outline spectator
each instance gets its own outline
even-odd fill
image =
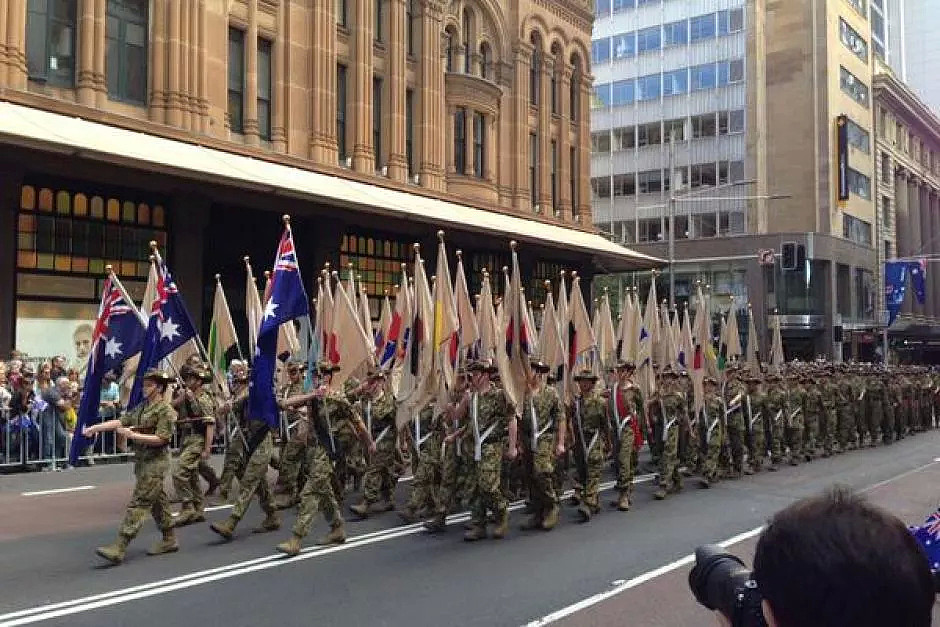
[[[50,362],[43,362],[40,366],[36,381],[37,393],[43,402],[40,409],[39,422],[42,439],[42,454],[44,459],[49,461],[49,465],[43,470],[55,470],[55,460],[64,457],[66,436],[62,414],[65,408],[58,386],[51,378],[53,367]],[[67,377],[64,382],[68,382]]]
[[[65,432],[65,448],[63,454],[66,458],[71,448],[71,443],[74,431],[77,421],[78,393],[72,381],[68,377],[62,376],[56,382],[57,386],[57,390],[60,396],[60,400],[58,404],[60,421]]]
[[[8,439],[10,446],[6,461],[19,460],[24,462],[40,458],[39,433],[35,418],[36,410],[33,406],[36,399],[35,382],[35,372],[32,366],[27,364],[17,374],[17,382],[12,389],[11,409],[10,413],[11,417],[6,427]]]
[[[80,374],[78,370],[74,368],[69,368],[67,373],[67,377],[71,385],[73,392],[77,393],[81,391],[83,383],[81,379]]]
[[[7,378],[10,386],[11,391],[18,386],[19,382],[21,369],[23,364],[21,360],[14,358],[9,361],[8,366]]]
[[[51,377],[53,382],[57,381],[61,377],[67,375],[66,357],[59,355],[52,358],[51,365]]]
[[[109,372],[104,375],[101,387],[98,417],[98,422],[105,422],[119,417],[120,403],[120,389],[117,383],[117,375],[113,372]],[[101,454],[116,454],[114,432],[105,431],[98,435],[101,443]],[[94,464],[93,459],[89,456],[89,465]]]
[[[8,418],[4,414],[9,408],[10,403],[12,399],[12,390],[9,384],[7,373],[7,366],[4,362],[0,362],[0,418],[4,419]]]

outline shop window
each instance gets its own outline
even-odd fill
[[[110,221],[115,222],[119,221],[119,216],[120,208],[119,201],[115,199],[109,199],[106,206],[107,210],[107,220]]]
[[[38,208],[42,211],[51,212],[53,207],[53,191],[47,188],[40,189]]]
[[[35,209],[36,203],[36,197],[35,188],[28,185],[23,185],[21,192],[21,197],[20,208],[26,210],[31,210]]]
[[[137,208],[137,220],[138,224],[150,224],[150,206],[144,203],[140,203]]]
[[[75,195],[74,199],[73,208],[74,215],[77,217],[87,217],[88,213],[87,195],[79,193]]]
[[[91,202],[91,218],[96,219],[104,219],[104,203],[103,199],[99,196],[93,196]]]
[[[340,274],[343,280],[348,279],[348,269],[351,263],[357,278],[357,282],[370,298],[370,312],[379,313],[379,300],[385,293],[394,294],[393,287],[401,282],[401,264],[410,260],[410,248],[407,244],[379,237],[358,237],[353,234],[342,237],[341,244],[340,265],[346,271]]]
[[[134,203],[130,201],[125,201],[122,206],[122,222],[127,223],[132,223],[136,222],[136,208]]]

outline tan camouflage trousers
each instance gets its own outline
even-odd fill
[[[284,493],[291,502],[296,498],[304,482],[309,469],[306,465],[306,443],[290,440],[283,444],[280,459],[276,491]]]
[[[635,447],[634,442],[634,433],[632,425],[628,422],[621,431],[620,436],[620,445],[617,454],[617,480],[615,489],[621,492],[626,492],[629,496],[633,491],[633,484],[638,464],[638,452]]]
[[[169,467],[169,457],[165,456],[155,460],[136,460],[134,470],[136,480],[131,499],[126,508],[118,533],[129,540],[135,538],[149,513],[153,518],[158,528],[162,531],[168,531],[173,527],[173,523],[168,498],[164,490],[164,479]]]
[[[369,503],[374,503],[382,500],[393,501],[396,485],[401,474],[401,468],[398,457],[395,433],[390,431],[377,443],[375,452],[363,476],[363,498]]]
[[[501,476],[503,452],[505,448],[504,443],[482,444],[481,459],[472,463],[471,468],[471,483],[472,487],[471,512],[473,525],[485,526],[487,518],[487,511],[492,512],[499,519],[506,511],[508,506],[501,488]]]
[[[702,428],[705,429],[705,448],[702,463],[702,474],[703,478],[710,482],[716,482],[719,478],[719,472],[720,468],[719,461],[724,434],[724,426],[720,419],[714,418],[710,422],[702,421]]]
[[[260,506],[267,515],[276,512],[273,493],[268,483],[267,472],[274,446],[272,433],[267,433],[242,468],[237,469],[236,473],[239,477],[240,488],[233,507],[232,516],[238,520],[242,518],[250,505],[253,496],[257,494]]]
[[[663,434],[663,440],[659,447],[661,452],[658,464],[660,477],[659,482],[660,488],[667,492],[679,491],[682,487],[682,479],[679,469],[678,449],[680,421],[675,419],[667,430],[659,417],[656,421],[661,424],[654,425],[654,432]],[[695,442],[690,442],[691,447],[697,445],[697,438]]]
[[[322,512],[325,520],[332,526],[338,526],[344,522],[340,514],[340,506],[335,491],[334,465],[325,448],[318,443],[314,443],[307,446],[305,458],[309,472],[300,495],[300,504],[298,510],[298,515],[293,528],[293,533],[303,538],[308,534],[317,512]]]
[[[442,478],[441,441],[439,436],[433,434],[424,443],[416,456],[412,447],[412,459],[417,460],[413,472],[412,488],[406,508],[416,512],[426,509],[437,511],[438,499],[437,494],[440,489]]]
[[[587,453],[586,463],[581,464],[581,459],[584,455],[583,449],[576,446],[574,453],[578,460],[579,478],[582,482],[581,493],[581,502],[595,512],[599,512],[599,496],[601,477],[606,459],[606,450],[602,439],[598,437],[593,446]],[[586,476],[581,474],[586,472]]]
[[[241,435],[235,435],[229,442],[223,460],[223,471],[220,479],[221,487],[221,492],[223,496],[229,494],[236,479],[240,481],[247,461],[245,458],[247,452],[244,441]]]
[[[191,507],[200,512],[204,509],[205,501],[200,482],[200,465],[203,461],[201,456],[205,446],[205,437],[198,434],[192,434],[185,437],[183,441],[173,478],[174,489],[184,508]]]
[[[543,516],[558,503],[558,497],[555,491],[554,475],[555,471],[555,444],[551,434],[546,434],[543,438],[539,440],[537,448],[532,456],[529,482],[529,497],[537,515]]]

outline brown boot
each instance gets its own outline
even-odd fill
[[[209,483],[208,487],[205,493],[205,496],[211,496],[218,490],[222,483],[217,479],[213,478]]]
[[[281,494],[276,497],[275,502],[275,508],[279,510],[289,509],[294,506],[298,502],[294,496],[286,494]]]
[[[629,496],[628,492],[624,490],[620,492],[619,498],[616,505],[618,510],[624,512],[629,511],[630,507],[630,503]]]
[[[497,525],[493,531],[492,536],[495,539],[502,539],[507,535],[509,528],[509,514],[508,509],[505,509],[496,516],[496,521]]]
[[[343,524],[341,523],[332,527],[330,533],[320,538],[316,542],[316,544],[322,546],[336,544],[343,544],[346,540],[346,536]]]
[[[590,508],[586,505],[582,504],[577,509],[579,516],[579,522],[589,522],[592,516],[592,512]]]
[[[147,554],[152,556],[179,551],[179,546],[174,531],[171,529],[163,532],[163,539],[155,543],[148,549]]]
[[[287,556],[292,557],[297,555],[301,552],[302,540],[301,536],[294,534],[289,540],[277,545],[276,550],[287,555]]]
[[[392,499],[386,499],[382,504],[378,505],[378,512],[387,512],[392,511],[396,508]]]
[[[115,542],[111,544],[96,548],[96,554],[115,565],[122,563],[125,556],[127,547],[130,539],[123,535],[119,535]]]
[[[364,499],[358,504],[352,505],[349,506],[349,510],[356,515],[361,519],[369,518],[370,502]]]
[[[417,515],[413,507],[406,507],[398,512],[399,517],[407,524],[412,524],[418,521]]]
[[[226,540],[233,540],[235,529],[239,521],[232,516],[231,516],[221,522],[214,522],[209,525],[210,530],[211,530]]]
[[[174,527],[182,527],[196,522],[197,514],[195,509],[192,505],[186,504],[182,509],[174,522]]]
[[[553,505],[545,515],[542,521],[542,529],[548,531],[554,528],[558,524],[560,513],[560,509],[557,505]]]
[[[667,493],[665,489],[661,488],[654,493],[654,499],[659,500],[663,500],[667,498]]]
[[[253,529],[253,533],[265,533],[279,530],[281,526],[281,521],[279,516],[275,511],[267,514],[261,524]]]
[[[519,526],[520,531],[528,531],[542,528],[543,519],[540,513],[534,513],[523,522]]]
[[[423,526],[430,533],[440,533],[446,531],[446,520],[445,515],[441,514],[425,522]]]
[[[483,539],[487,537],[485,526],[477,524],[473,524],[469,530],[465,533],[463,537],[465,541],[471,542]]]

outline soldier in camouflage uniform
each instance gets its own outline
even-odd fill
[[[181,448],[176,470],[173,476],[174,488],[182,503],[182,508],[175,524],[181,526],[205,521],[204,509],[205,500],[199,480],[199,464],[210,457],[215,425],[215,403],[205,386],[212,378],[210,373],[187,364],[181,368],[180,373],[184,386],[177,394],[172,402],[179,416],[176,426],[181,443]]]
[[[835,383],[831,384],[834,389],[832,396],[834,406],[833,412],[836,419],[832,426],[836,430],[829,442],[831,452],[838,453],[850,450],[857,438],[856,415],[864,415],[864,408],[865,398],[859,399],[854,386],[852,377],[847,372],[843,372]]]
[[[815,459],[818,454],[817,446],[826,434],[828,415],[824,402],[824,397],[832,393],[831,380],[821,371],[817,378],[807,373],[802,380],[804,388],[802,411],[804,419],[804,424],[802,448],[805,461],[809,462]]]
[[[679,464],[685,467],[680,473],[685,477],[690,477],[696,474],[701,474],[702,464],[702,444],[699,424],[701,417],[701,410],[696,414],[695,407],[694,383],[686,371],[681,371],[678,385],[687,400],[686,407],[686,415],[690,417],[680,426],[679,437]]]
[[[868,400],[867,443],[869,447],[876,447],[882,440],[882,426],[885,420],[885,412],[890,402],[886,382],[889,378],[887,373],[876,373],[868,377],[866,392],[866,396]]]
[[[884,417],[881,430],[882,434],[882,442],[886,445],[892,444],[895,438],[896,432],[896,424],[903,419],[907,409],[905,405],[905,401],[901,377],[895,373],[895,376],[889,378],[887,385],[887,390],[888,402],[885,408]]]
[[[391,511],[394,507],[394,494],[400,474],[399,451],[399,436],[396,424],[397,405],[384,371],[378,370],[369,375],[366,389],[360,401],[361,405],[360,411],[365,418],[366,427],[370,432],[376,447],[376,453],[372,456],[363,478],[363,498],[359,504],[349,506],[350,510],[361,518],[368,518],[372,505],[381,501],[380,511]]]
[[[582,488],[581,500],[578,510],[581,522],[587,522],[600,511],[598,496],[601,476],[606,456],[606,449],[609,438],[609,427],[606,402],[595,390],[598,377],[588,370],[584,370],[575,374],[573,378],[577,386],[576,394],[569,407],[569,422],[572,433],[571,443]]]
[[[534,358],[529,365],[531,371],[523,404],[520,426],[521,435],[520,442],[526,451],[525,458],[528,472],[529,498],[532,508],[531,517],[519,527],[524,530],[541,529],[550,530],[556,526],[559,518],[559,499],[554,488],[555,459],[564,453],[566,427],[564,411],[556,389],[545,384],[545,378],[551,367]]]
[[[659,462],[659,486],[653,497],[661,501],[669,494],[682,490],[682,478],[679,471],[678,452],[679,430],[688,428],[688,408],[686,398],[676,372],[669,366],[665,366],[661,372],[660,386],[647,406],[655,422],[654,432],[661,435],[661,454]]]
[[[398,513],[405,523],[416,523],[418,519],[431,513],[438,514],[437,494],[441,489],[443,481],[443,461],[441,449],[444,438],[443,427],[443,418],[437,421],[433,420],[434,408],[433,404],[427,404],[419,413],[417,419],[428,425],[432,432],[419,451],[412,444],[413,437],[408,429],[403,429],[402,434],[408,441],[402,446],[411,449],[410,456],[416,461],[413,471],[413,479],[408,502]],[[448,510],[445,506],[439,520],[443,521]],[[442,527],[433,531],[444,531],[443,522]]]
[[[634,384],[632,378],[635,372],[635,364],[631,362],[620,362],[617,366],[618,380],[611,389],[609,414],[611,418],[613,428],[618,437],[618,448],[615,452],[616,458],[617,482],[615,487],[619,495],[617,500],[610,503],[621,511],[628,511],[630,507],[630,499],[633,489],[633,483],[638,464],[638,452],[643,440],[641,433],[642,410],[644,406],[641,392],[638,386]]]
[[[239,429],[240,417],[231,410],[218,414],[218,420],[225,425],[228,434],[228,445],[224,454],[220,493],[221,499],[228,500],[232,491],[233,484],[236,479],[240,481],[247,463],[247,451],[245,434]],[[232,382],[231,398],[237,398],[247,391],[249,382],[247,365],[242,360],[233,360],[230,365],[229,370]],[[234,403],[227,406],[234,408]]]
[[[276,504],[279,509],[291,507],[299,503],[299,493],[309,469],[305,467],[307,434],[303,429],[307,423],[304,419],[305,407],[297,407],[286,410],[285,417],[287,432],[281,447],[277,481],[274,492],[278,495]],[[304,393],[303,364],[298,360],[291,360],[287,365],[288,382],[277,391],[277,398],[284,399],[298,396]]]
[[[297,519],[293,527],[291,539],[276,546],[277,550],[290,556],[299,554],[303,540],[313,523],[317,513],[321,512],[331,528],[330,533],[318,540],[317,545],[342,544],[346,538],[343,519],[340,512],[341,500],[337,498],[336,464],[340,463],[334,425],[348,421],[358,434],[366,450],[374,454],[375,446],[365,426],[355,414],[344,393],[331,389],[332,375],[340,368],[325,361],[318,364],[321,384],[316,390],[280,401],[280,406],[285,409],[307,404],[306,427],[303,431],[307,434],[306,459],[309,471],[301,493]]]
[[[717,379],[709,376],[704,379],[704,405],[699,426],[705,446],[702,467],[701,487],[708,488],[720,479],[719,458],[725,433],[724,406],[719,395]]]
[[[164,478],[169,468],[170,460],[169,446],[176,414],[171,405],[163,400],[170,378],[162,371],[151,369],[143,377],[143,403],[119,418],[83,428],[83,435],[89,438],[100,432],[113,431],[126,438],[135,451],[134,473],[135,477],[135,487],[114,543],[96,549],[96,554],[114,564],[119,564],[124,560],[127,546],[138,533],[149,513],[164,536],[148,550],[148,554],[153,555],[177,551],[178,545],[174,532],[169,504],[164,488]]]
[[[747,392],[743,402],[744,408],[744,414],[747,426],[748,467],[745,471],[746,475],[761,471],[767,455],[764,424],[766,411],[765,404],[766,395],[761,388],[762,381],[759,376],[748,376],[745,380],[747,384]]]
[[[242,385],[240,380],[243,376],[247,381],[247,369],[242,368],[235,371],[235,394],[219,408],[220,415],[228,414],[237,422],[238,438],[245,448],[245,463],[234,471],[239,480],[239,490],[235,498],[231,515],[224,521],[210,524],[210,529],[227,540],[232,540],[235,529],[250,505],[252,499],[257,493],[259,503],[266,516],[261,525],[254,529],[254,533],[264,533],[278,530],[281,524],[276,510],[274,497],[267,478],[267,473],[274,447],[273,435],[265,421],[251,418],[248,414],[248,387]]]
[[[724,436],[727,442],[730,466],[727,476],[731,478],[737,478],[744,474],[744,456],[746,433],[746,426],[743,401],[747,391],[746,385],[741,379],[741,371],[733,368],[730,372],[724,391],[727,404],[722,413],[725,430]]]
[[[785,425],[787,417],[786,396],[781,376],[777,374],[773,374],[768,377],[768,388],[764,406],[765,410],[766,432],[770,439],[771,464],[767,469],[772,472],[777,471],[780,464],[784,462],[785,443],[784,439]]]
[[[794,467],[800,463],[802,456],[803,428],[804,422],[802,414],[804,390],[800,383],[800,376],[794,373],[787,376],[787,383],[788,387],[786,405],[785,441],[789,449],[789,464]]]
[[[343,463],[337,465],[336,479],[341,487],[341,491],[338,496],[342,502],[351,483],[353,490],[359,490],[368,465],[366,451],[363,450],[358,433],[351,422],[345,421],[336,426],[335,436],[341,444],[339,448],[341,457]],[[351,404],[356,415],[360,417],[359,412],[359,402],[363,396],[366,387],[365,383],[354,377],[350,377],[344,383],[343,387],[347,400]]]
[[[476,541],[486,537],[487,511],[492,512],[496,521],[493,538],[502,539],[508,531],[509,519],[508,505],[501,490],[501,473],[503,456],[513,460],[518,454],[517,430],[518,426],[513,405],[504,391],[492,384],[490,377],[497,372],[496,367],[482,360],[469,363],[467,369],[470,374],[472,386],[465,394],[458,410],[458,416],[467,423],[474,442],[473,462],[471,466],[471,527],[464,536],[465,541]]]

